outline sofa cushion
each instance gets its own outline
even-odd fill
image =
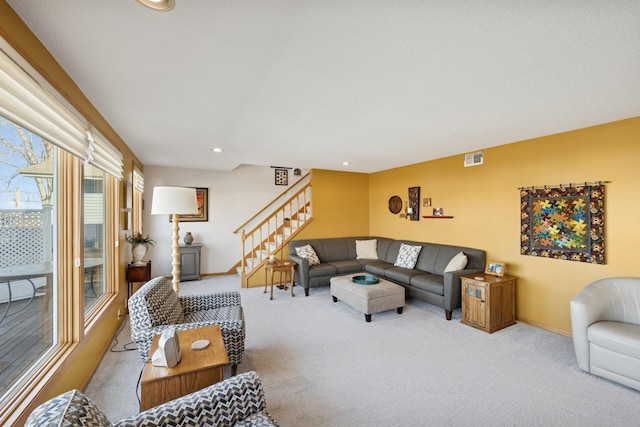
[[[309,262],[309,266],[314,266],[320,264],[320,260],[313,247],[309,244],[295,248],[297,255],[308,260]]]
[[[465,268],[468,261],[467,257],[464,252],[460,252],[455,255],[447,265],[444,270],[445,273],[448,272],[461,270]]]
[[[338,274],[338,270],[334,265],[326,263],[322,263],[317,265],[316,265],[309,268],[309,277],[311,278]]]
[[[369,259],[376,260],[378,259],[377,246],[377,239],[373,239],[369,240],[356,240],[356,259]]]
[[[409,284],[411,277],[418,275],[424,275],[424,272],[419,270],[414,269],[410,269],[398,267],[393,267],[385,270],[384,277],[394,281],[399,282],[405,284]]]
[[[346,260],[344,261],[333,261],[328,264],[335,266],[337,270],[338,274],[342,274],[362,272],[363,268],[363,264],[355,260]]]
[[[178,297],[172,286],[172,282],[161,276],[154,285],[149,286],[148,291],[145,295],[147,310],[153,327],[154,326],[180,324],[185,322],[183,309]],[[149,281],[145,286],[149,285]]]
[[[393,266],[411,269],[415,267],[418,257],[423,246],[415,246],[402,243],[396,260]]]
[[[51,426],[112,426],[112,425],[101,410],[96,406],[92,400],[78,390],[72,390],[55,397],[38,406],[29,416],[25,425],[30,427]]]
[[[608,349],[614,352],[626,355],[640,360],[640,325],[619,322],[607,321],[599,321],[589,326],[587,330],[587,334],[589,342]]]
[[[431,274],[423,274],[421,275],[416,275],[411,277],[410,282],[411,286],[435,294],[440,295],[444,295],[444,277],[439,275]]]
[[[385,270],[393,267],[393,264],[382,261],[373,261],[371,262],[367,262],[364,266],[364,270],[380,277],[385,277]]]
[[[186,323],[195,323],[204,322],[209,323],[213,322],[234,321],[240,321],[243,317],[242,309],[240,305],[235,305],[231,306],[224,306],[224,307],[195,311],[188,313],[185,317]]]

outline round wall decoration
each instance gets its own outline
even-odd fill
[[[398,196],[392,196],[389,200],[388,205],[390,213],[397,214],[401,212],[403,204],[402,199]]]

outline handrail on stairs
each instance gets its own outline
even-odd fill
[[[298,187],[311,175],[308,171],[304,176],[303,176],[295,183],[289,188],[288,188],[264,206],[261,210],[256,213],[233,231],[234,234],[236,234],[246,226],[265,212],[286,194],[291,191]]]
[[[241,240],[242,252],[239,264],[241,277],[242,287],[247,287],[249,278],[261,267],[268,255],[281,251],[285,244],[290,240],[304,227],[306,222],[312,220],[310,209],[311,205],[311,184],[309,180],[291,196],[270,211],[263,220],[247,232],[242,227],[241,232]],[[287,192],[283,193],[244,224],[247,225],[257,218],[259,214],[267,212],[267,207],[285,196]],[[247,259],[251,260],[251,265],[247,269]]]

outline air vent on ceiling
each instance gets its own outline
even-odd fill
[[[464,167],[476,166],[479,165],[483,164],[483,155],[482,151],[480,151],[473,153],[465,154],[464,161]]]

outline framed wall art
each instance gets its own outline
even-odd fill
[[[208,222],[208,188],[196,188],[196,192],[198,212],[197,214],[181,215],[178,216],[180,222]],[[172,221],[171,215],[169,220]]]
[[[288,184],[288,170],[286,169],[277,169],[279,168],[275,169],[275,185],[282,185],[287,186]]]
[[[591,184],[586,183],[555,186],[550,188],[521,188],[521,254],[597,264],[605,264],[605,248],[604,185],[600,183]]]

